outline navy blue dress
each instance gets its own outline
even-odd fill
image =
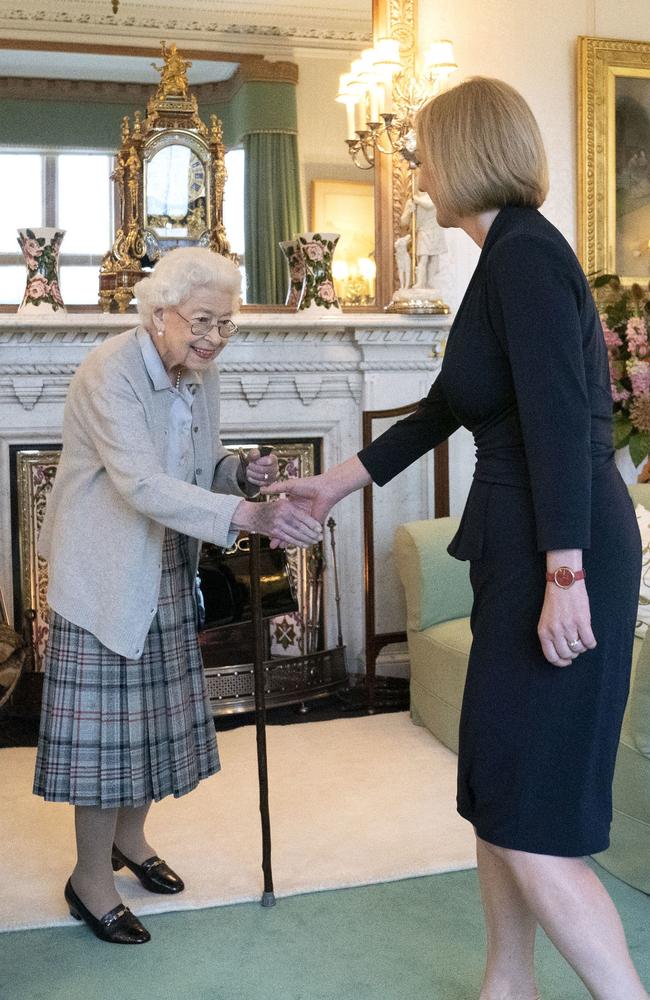
[[[381,486],[463,425],[475,435],[476,469],[461,523],[448,551],[458,559],[469,560],[474,598],[471,619],[473,639],[460,723],[458,809],[484,840],[502,847],[557,856],[582,856],[607,849],[612,812],[611,787],[621,724],[628,694],[641,565],[640,539],[631,499],[614,463],[611,428],[612,405],[606,350],[597,311],[577,257],[559,232],[534,208],[503,207],[490,228],[478,263],[452,327],[439,376],[416,412],[391,428],[358,455],[374,481]],[[546,550],[582,549],[596,648],[580,655],[569,668],[556,668],[544,658],[536,631],[545,594]]]

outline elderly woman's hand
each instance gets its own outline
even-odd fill
[[[265,455],[261,454],[260,449],[253,449],[248,452],[246,466],[246,481],[257,488],[269,485],[277,481],[279,468],[277,456],[272,452]]]
[[[303,504],[284,499],[280,499],[274,502],[259,503],[242,501],[236,509],[231,524],[232,528],[263,534],[273,539],[277,546],[293,545],[305,548],[322,541],[322,524],[312,517]]]

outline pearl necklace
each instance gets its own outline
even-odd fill
[[[179,367],[176,377],[175,382],[175,386],[176,390],[179,390],[180,386],[181,379],[182,373],[182,369],[183,368]]]

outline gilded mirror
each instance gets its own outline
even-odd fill
[[[179,12],[174,23],[184,55],[194,63],[188,77],[206,124],[213,109],[223,121],[227,150],[238,142],[223,102],[242,105],[250,112],[249,131],[261,140],[270,130],[295,132],[299,149],[298,176],[302,206],[301,228],[311,230],[315,182],[369,184],[375,188],[376,223],[375,248],[365,251],[377,264],[377,303],[383,306],[392,294],[392,229],[405,184],[389,157],[365,175],[353,166],[345,144],[346,130],[345,109],[335,101],[339,77],[359,53],[379,37],[398,37],[404,54],[414,51],[416,0],[318,0],[284,22],[284,13],[254,0],[233,17],[226,0],[214,0],[209,18],[199,9],[186,18]],[[9,143],[52,146],[58,141],[68,149],[88,147],[104,153],[113,151],[119,139],[119,119],[145,103],[152,81],[151,60],[161,63],[157,43],[169,29],[169,5],[136,0],[107,24],[88,3],[88,17],[69,28],[34,0],[25,0],[22,27],[30,30],[29,45],[17,30],[13,39],[9,30],[2,41],[6,96],[28,113],[30,101],[38,104],[39,115],[18,114],[2,125]],[[197,238],[203,209],[209,229],[210,193],[206,188],[205,206],[191,185],[200,186],[203,158],[199,152],[189,166],[187,200],[174,191],[174,200],[165,204],[158,191],[142,206],[147,215],[147,229],[157,241]],[[277,116],[278,102],[264,102],[263,91],[270,81],[293,98],[296,121],[288,128]],[[136,191],[136,174],[126,178],[138,199],[151,190],[164,157],[149,164]],[[128,253],[129,217],[114,220],[125,236],[119,250]],[[337,259],[346,259],[342,240],[337,249]],[[397,210],[390,212],[394,193]],[[130,170],[124,161],[117,169]]]

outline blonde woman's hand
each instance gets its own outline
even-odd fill
[[[283,494],[309,511],[312,517],[322,524],[333,506],[337,503],[340,498],[330,472],[323,475],[301,478],[292,478],[270,486],[264,486],[261,491],[265,495],[274,495]]]
[[[568,589],[563,589],[551,582],[547,582],[544,602],[537,630],[544,655],[548,662],[558,667],[567,667],[582,653],[589,649],[593,649],[597,644],[591,628],[589,598],[584,580],[574,582]]]

